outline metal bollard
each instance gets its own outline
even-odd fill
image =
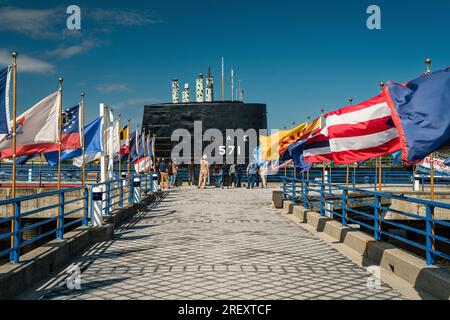
[[[101,226],[103,223],[102,211],[103,209],[103,192],[101,187],[93,187],[92,190],[92,202],[93,208],[91,220],[91,224],[95,226]]]
[[[141,181],[139,177],[135,177],[133,180],[133,191],[134,199],[133,197],[134,203],[138,203],[140,202],[141,188]]]

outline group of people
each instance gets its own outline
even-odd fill
[[[200,169],[197,188],[206,188],[207,185],[211,185],[211,170],[214,181],[215,188],[228,188],[232,187],[239,188],[243,187],[243,178],[245,173],[247,178],[247,188],[252,189],[261,185],[265,189],[267,185],[268,163],[259,164],[255,162],[251,162],[247,165],[241,164],[227,164],[226,162],[222,164],[213,164],[211,169],[205,154],[200,161]],[[172,159],[158,158],[152,167],[152,171],[158,174],[158,183],[162,189],[169,189],[177,187],[177,175],[180,168]],[[188,185],[195,185],[195,164],[188,164]]]
[[[247,189],[252,189],[259,186],[261,178],[262,187],[266,189],[267,185],[268,163],[259,164],[255,162],[251,162],[246,166],[242,164],[232,164],[230,165],[225,162],[222,164],[214,164],[213,169],[214,180],[216,188],[233,187],[238,188],[242,188],[242,180],[244,172],[246,172],[247,180]],[[210,175],[209,164],[205,155],[204,155],[200,162],[200,171],[199,175],[198,188],[206,188],[206,184],[210,185]],[[189,169],[189,185],[193,184],[194,172],[194,168],[192,165]]]
[[[158,174],[158,183],[160,184],[162,189],[170,189],[176,187],[177,181],[178,166],[175,162],[170,159],[158,158],[154,164],[152,170]]]

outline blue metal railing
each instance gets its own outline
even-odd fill
[[[405,246],[425,253],[426,263],[430,265],[436,263],[438,257],[446,261],[450,260],[450,241],[448,237],[450,229],[450,222],[446,220],[436,219],[435,215],[436,209],[450,215],[450,204],[388,193],[379,192],[342,185],[303,179],[296,179],[292,177],[284,177],[282,186],[283,198],[294,204],[300,204],[309,209],[320,212],[321,216],[326,216],[340,221],[344,227],[350,223],[358,225],[373,232],[374,238],[377,242],[383,238],[394,239]],[[388,204],[394,201],[411,205],[425,207],[425,212],[421,214],[398,209]],[[415,236],[409,237],[394,233],[389,227],[398,229]],[[402,218],[397,220],[386,218],[386,213],[394,214]],[[417,226],[402,222],[406,220],[424,224]]]
[[[19,197],[0,201],[0,226],[8,226],[0,230],[0,245],[2,242],[11,244],[6,248],[0,246],[0,258],[9,255],[10,261],[17,264],[20,260],[21,251],[33,244],[38,244],[39,240],[46,241],[52,235],[59,239],[64,239],[64,232],[67,228],[79,225],[87,226],[93,223],[93,188],[98,186],[102,193],[102,215],[108,217],[114,209],[124,207],[125,202],[133,204],[133,179],[137,177],[141,178],[141,196],[153,191],[150,174],[134,175],[88,186],[83,186],[52,191],[33,195]],[[44,231],[35,233],[38,235],[23,240],[24,234],[42,227],[46,227]],[[22,226],[23,219],[36,218],[33,222]],[[33,209],[27,209],[30,205]]]
[[[0,240],[10,238],[12,244],[9,249],[0,251],[0,257],[9,254],[11,262],[19,263],[20,250],[25,247],[39,240],[54,233],[58,239],[63,239],[65,229],[75,224],[80,223],[87,226],[88,218],[88,191],[86,187],[77,187],[47,192],[39,194],[20,197],[0,201],[0,207],[4,213],[4,218],[0,218],[0,224],[11,224],[11,231],[0,234]],[[26,210],[29,201],[44,199],[48,200],[49,197],[53,197],[58,202],[53,204],[30,210]],[[50,229],[26,241],[22,241],[23,233],[45,225],[50,225]],[[39,221],[25,226],[21,226],[21,219],[29,218],[36,214],[47,212],[46,217]],[[69,223],[65,220],[82,211],[82,217],[77,219],[72,219]],[[79,194],[75,198],[67,199],[67,194],[76,192]],[[73,208],[66,208],[71,204],[78,204]],[[9,208],[13,214],[8,217],[9,212]],[[50,210],[56,211],[56,213],[48,212]]]

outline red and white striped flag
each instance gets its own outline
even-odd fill
[[[386,101],[384,94],[381,94],[357,105],[345,107],[336,111],[332,111],[325,116],[329,142],[333,158],[336,164],[347,164],[361,161],[384,155],[393,153],[400,150],[399,136],[391,117],[391,112]]]

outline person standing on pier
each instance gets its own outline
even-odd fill
[[[190,163],[189,165],[188,163],[188,185],[191,186],[191,185],[195,185],[194,177],[195,175],[195,165],[194,163]]]
[[[163,157],[159,165],[159,172],[161,176],[161,187],[163,190],[167,186],[168,189],[170,189],[169,183],[168,180],[168,164],[167,162]]]
[[[247,168],[247,180],[248,186],[247,184],[247,189],[253,189],[255,185],[258,168],[257,164],[253,162],[250,162]]]
[[[225,185],[229,190],[230,184],[230,179],[229,181],[230,174],[229,176],[230,167],[225,161],[221,168],[222,172],[221,187],[223,189]]]
[[[261,178],[262,184],[262,188],[267,188],[267,181],[268,167],[268,163],[266,160],[264,163],[260,165],[259,170],[259,174]]]
[[[199,181],[198,187],[199,189],[202,187],[206,189],[206,180],[208,176],[209,172],[209,164],[207,160],[207,156],[205,155],[204,154],[200,162],[200,166]]]
[[[236,186],[235,175],[236,169],[236,165],[234,163],[230,166],[230,169],[229,173],[230,177],[229,182],[230,186],[233,186],[233,183],[235,188]]]
[[[241,184],[243,171],[243,165],[241,164],[237,164],[235,168],[235,182],[236,188],[241,188]]]

